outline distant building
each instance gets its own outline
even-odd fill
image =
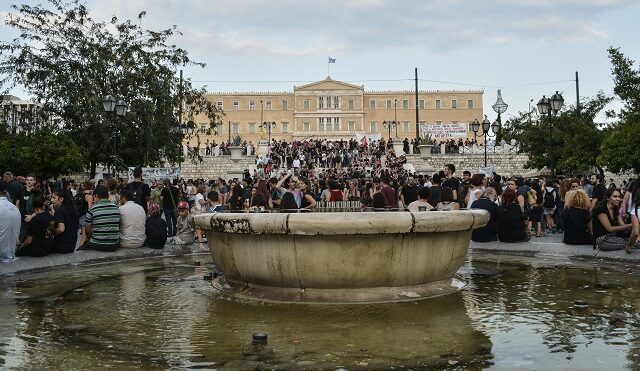
[[[206,96],[224,111],[223,125],[210,135],[206,134],[209,126],[203,116],[193,120],[200,132],[202,144],[208,139],[219,143],[239,134],[246,140],[255,143],[261,138],[261,124],[265,122],[276,122],[271,131],[271,138],[288,141],[312,138],[339,140],[354,138],[357,133],[372,134],[379,133],[386,139],[390,133],[382,123],[395,121],[399,124],[391,132],[391,137],[403,139],[416,137],[415,91],[365,91],[364,87],[334,80],[328,77],[323,80],[294,88],[293,92],[212,93]],[[469,124],[475,119],[483,120],[483,90],[465,91],[418,91],[419,122],[437,130],[437,139],[474,137]],[[267,129],[262,129],[267,137]]]
[[[6,130],[11,131],[15,124],[16,133],[27,131],[35,130],[39,125],[41,119],[39,112],[41,105],[30,100],[24,100],[12,95],[0,95],[0,118]]]

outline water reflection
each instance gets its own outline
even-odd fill
[[[548,369],[565,368],[590,369],[637,367],[640,353],[638,274],[585,264],[581,266],[564,262],[530,265],[508,258],[491,258],[474,254],[460,272],[469,278],[469,285],[461,292],[420,302],[377,305],[319,306],[244,303],[216,296],[209,283],[201,279],[208,267],[194,267],[193,261],[206,258],[174,258],[70,269],[6,279],[2,282],[0,334],[0,365],[7,368],[28,369],[142,368],[146,369],[227,367],[273,369],[310,369],[339,367],[367,369],[385,369],[398,366],[416,369],[466,368],[480,369],[494,366],[499,369],[530,368]],[[258,331],[268,333],[268,344],[263,347],[251,346],[251,333]],[[587,300],[589,309],[580,312],[572,308],[576,299]]]

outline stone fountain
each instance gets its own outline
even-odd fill
[[[455,274],[463,263],[468,250],[471,230],[486,225],[490,215],[482,209],[444,212],[370,212],[316,213],[233,213],[199,214],[194,216],[194,225],[207,231],[210,250],[215,263],[225,275],[215,278],[213,284],[216,289],[239,298],[281,302],[326,303],[357,303],[410,301],[452,293],[467,283]]]

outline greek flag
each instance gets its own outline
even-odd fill
[[[334,58],[329,57],[328,59],[328,63],[336,63],[336,59]]]

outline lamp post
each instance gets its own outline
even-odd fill
[[[103,108],[105,112],[112,112],[116,116],[123,116],[127,113],[128,106],[124,100],[116,100],[112,95],[106,95],[102,99]],[[117,129],[115,119],[112,122],[112,144],[113,156],[112,160],[113,164],[112,175],[115,179],[116,174],[117,164]]]
[[[539,100],[537,104],[538,112],[542,115],[548,115],[549,139],[550,163],[552,175],[555,175],[555,164],[554,157],[553,138],[553,134],[552,117],[556,115],[560,110],[564,104],[564,100],[561,94],[557,90],[556,93],[549,98],[546,98],[543,94],[543,97]]]
[[[388,137],[390,141],[391,139],[391,132],[392,128],[394,128],[396,133],[396,139],[397,137],[397,127],[399,123],[398,122],[394,120],[395,121],[383,121],[383,127],[388,130]]]
[[[476,119],[472,122],[471,126],[475,138],[479,137],[484,136],[484,167],[488,166],[487,165],[487,137],[496,137],[498,132],[501,130],[501,123],[498,119],[492,123],[488,119],[486,115],[482,123],[481,123]],[[481,126],[482,130],[482,134],[477,134]],[[490,130],[495,134],[492,135],[488,134]]]
[[[261,128],[267,129],[269,146],[271,145],[271,130],[276,128],[276,124],[277,126],[276,122],[265,122],[267,121],[263,122],[262,121]]]

